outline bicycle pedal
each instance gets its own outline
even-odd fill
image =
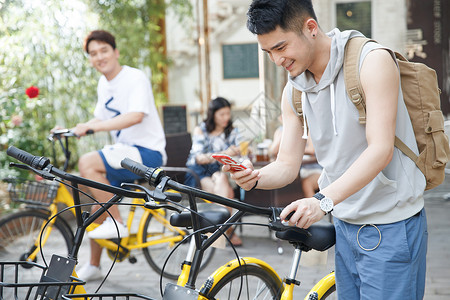
[[[131,264],[135,264],[137,261],[136,257],[132,256],[130,256],[129,259],[128,259]]]

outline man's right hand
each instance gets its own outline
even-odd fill
[[[231,174],[231,178],[242,188],[247,191],[251,190],[255,185],[258,180],[260,179],[261,175],[259,171],[260,170],[254,170],[253,164],[248,160],[245,160],[241,163],[248,169],[246,169],[242,171],[231,171],[229,165],[225,165],[222,167],[222,171],[225,172],[230,172]]]
[[[82,137],[80,136],[85,136],[89,130],[92,130],[91,125],[92,124],[84,123],[80,123],[75,126],[75,127],[71,129],[76,135]]]

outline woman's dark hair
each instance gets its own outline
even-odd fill
[[[302,33],[302,27],[307,18],[312,18],[317,21],[311,0],[253,0],[247,13],[247,28],[254,34],[259,35],[266,34],[275,30],[278,25],[282,30],[295,32],[301,35]]]
[[[107,31],[103,30],[93,30],[95,31],[91,31],[85,39],[84,44],[84,49],[89,55],[89,43],[92,41],[99,41],[104,42],[110,45],[114,49],[116,49],[116,45],[115,38],[112,34]]]
[[[222,108],[227,107],[231,108],[231,105],[227,99],[220,97],[218,97],[212,100],[211,100],[208,106],[207,116],[205,120],[204,120],[206,127],[206,129],[208,133],[212,132],[215,128],[216,127],[214,117],[216,111]],[[231,118],[228,124],[224,130],[225,136],[227,139],[233,129],[232,122]]]

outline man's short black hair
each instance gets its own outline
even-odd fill
[[[311,0],[253,0],[247,13],[247,28],[254,34],[260,35],[269,33],[274,30],[279,26],[283,31],[292,31],[301,34],[303,25],[307,18],[312,18],[317,21]]]
[[[110,32],[103,30],[93,30],[95,31],[91,31],[85,39],[84,44],[84,49],[89,55],[89,43],[92,41],[99,41],[104,42],[110,45],[114,49],[116,49],[116,45],[115,38]]]

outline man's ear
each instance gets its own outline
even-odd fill
[[[115,55],[118,59],[120,55],[120,54],[119,50],[116,48],[115,50],[114,48]]]
[[[319,30],[318,23],[312,18],[310,18],[305,21],[305,26],[306,34],[307,32],[310,36],[314,36],[315,37],[318,33],[318,28]]]

